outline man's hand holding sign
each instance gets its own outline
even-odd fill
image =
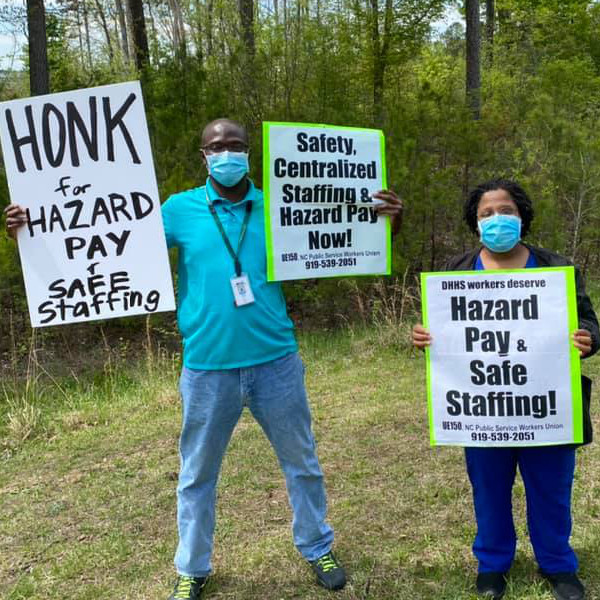
[[[396,193],[391,190],[381,190],[372,194],[372,199],[382,201],[375,204],[375,209],[378,215],[390,217],[392,235],[396,235],[399,231],[402,223],[403,207],[403,203]]]
[[[18,229],[27,223],[27,212],[23,207],[18,204],[13,204],[11,203],[3,210],[6,218],[6,225],[9,235],[14,239],[16,239]]]

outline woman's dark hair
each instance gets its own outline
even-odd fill
[[[465,221],[472,232],[478,235],[477,216],[477,210],[481,198],[487,191],[504,190],[509,194],[516,205],[522,222],[521,233],[523,237],[529,232],[534,215],[532,203],[526,192],[520,185],[513,181],[504,179],[494,179],[481,184],[471,191],[468,198],[465,203],[463,216]]]

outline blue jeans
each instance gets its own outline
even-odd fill
[[[275,360],[246,368],[208,371],[183,368],[180,384],[183,411],[180,444],[181,467],[177,492],[179,543],[174,563],[179,574],[202,578],[210,573],[215,521],[216,486],[223,456],[235,426],[241,415],[243,407],[247,406],[265,433],[274,449],[284,474],[293,515],[292,531],[295,545],[307,560],[315,560],[329,551],[333,542],[333,530],[326,522],[326,498],[322,474],[317,458],[304,382],[303,363],[296,352]]]
[[[477,524],[477,533],[473,546],[473,551],[479,563],[479,572],[505,572],[509,570],[515,554],[517,540],[512,515],[512,489],[518,464],[523,480],[526,494],[527,522],[531,541],[538,564],[543,571],[548,573],[575,572],[578,566],[577,558],[569,543],[571,531],[571,495],[575,464],[575,449],[567,446],[550,446],[546,447],[500,448],[466,447],[465,452],[468,473],[473,489],[474,506]]]

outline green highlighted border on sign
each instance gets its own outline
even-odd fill
[[[426,387],[428,408],[428,412],[430,439],[430,446],[436,446],[434,425],[433,418],[433,406],[432,401],[431,378],[430,353],[429,347],[425,348],[426,370]],[[426,281],[428,276],[432,275],[432,273],[421,273],[420,277],[421,285],[422,318],[423,326],[427,329],[429,329],[429,323],[427,307],[428,307],[427,298],[427,290]]]
[[[315,128],[342,131],[360,131],[377,132],[380,137],[380,152],[382,189],[387,189],[387,180],[385,150],[385,139],[383,131],[376,129],[309,123],[283,122],[263,122],[263,180],[265,237],[267,257],[267,281],[277,281],[275,270],[275,260],[273,248],[273,238],[271,224],[271,209],[270,168],[271,162],[270,139],[270,131],[272,127],[300,127],[304,129]],[[385,271],[377,273],[353,274],[337,274],[327,275],[327,277],[390,275],[392,268],[392,240],[390,219],[386,217],[386,266]]]
[[[270,156],[269,133],[270,127],[279,123],[263,122],[263,184],[264,204],[265,236],[267,259],[267,281],[274,281],[274,260],[271,228],[270,223]]]
[[[583,442],[583,417],[581,375],[581,361],[578,350],[570,343],[569,359],[570,363],[570,383],[572,399],[572,440],[565,442],[549,442],[535,445],[540,446]],[[427,281],[430,276],[442,276],[450,278],[458,276],[484,276],[492,274],[501,274],[505,275],[526,273],[530,274],[532,269],[514,269],[509,270],[456,271],[420,273],[421,289],[422,318],[424,327],[429,329],[429,323],[427,289]],[[555,267],[535,268],[536,273],[563,271],[565,276],[569,339],[571,340],[573,332],[579,328],[575,280],[575,272],[573,266]],[[426,382],[430,439],[431,446],[438,445],[436,441],[433,414],[432,379],[432,371],[429,347],[425,350],[426,366]]]
[[[581,360],[578,349],[571,343],[570,357],[571,383],[573,406],[572,410],[573,418],[573,438],[575,443],[583,443],[583,415],[582,398],[581,375]],[[568,318],[569,332],[570,338],[579,327],[579,322],[577,308],[575,277],[575,272],[573,267],[564,267],[567,287]]]

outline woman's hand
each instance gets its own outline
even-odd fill
[[[592,347],[592,338],[590,332],[584,329],[577,329],[573,334],[573,343],[575,347],[579,350],[580,357],[584,357],[588,355],[591,351]]]
[[[414,346],[422,350],[431,345],[432,338],[428,330],[425,329],[422,324],[415,324],[412,330],[412,341]]]

